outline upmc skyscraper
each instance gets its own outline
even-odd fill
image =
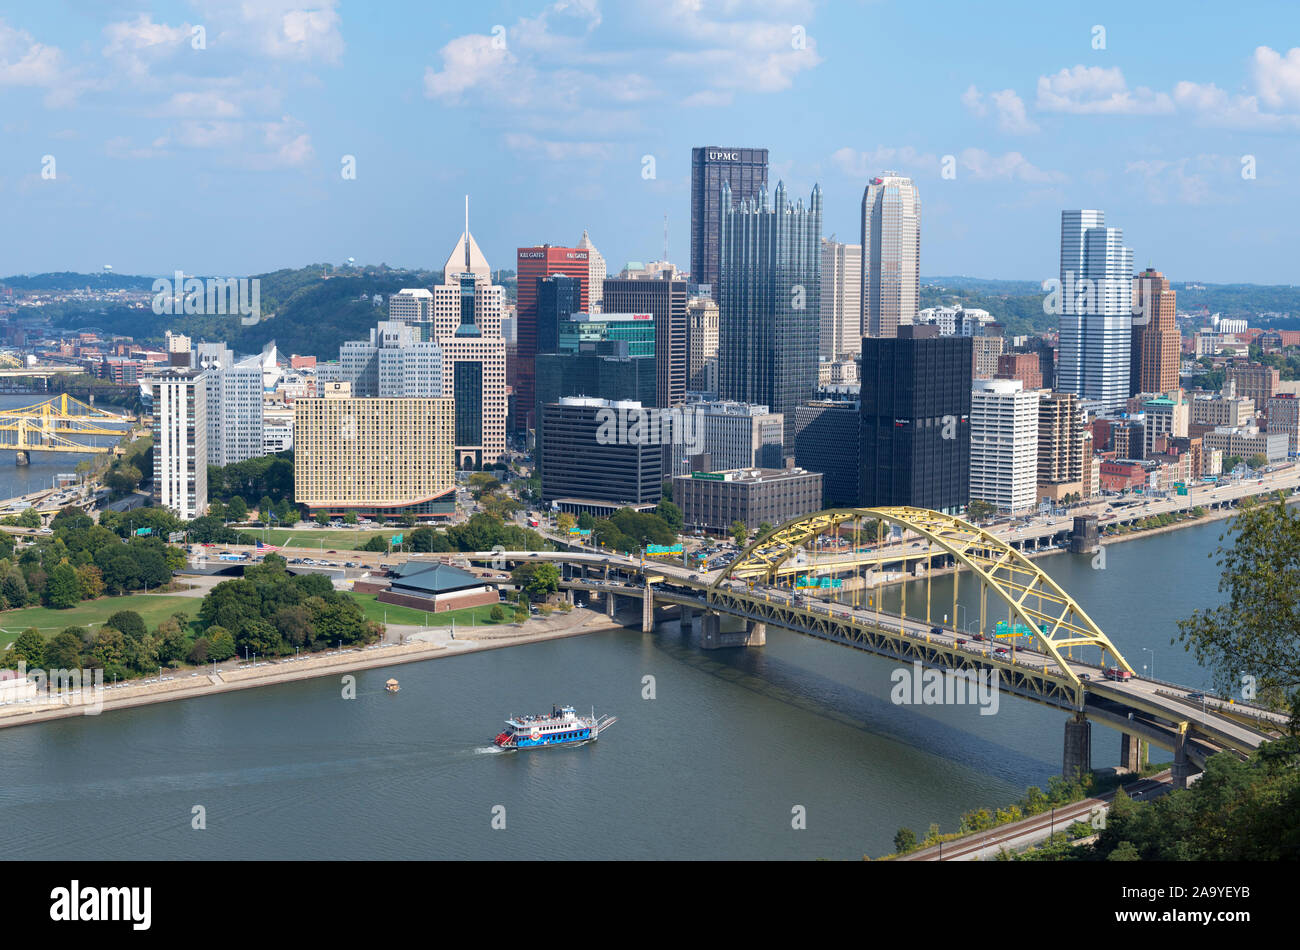
[[[691,193],[691,238],[690,283],[693,288],[707,285],[715,300],[718,295],[719,259],[719,242],[721,215],[721,189],[724,182],[730,187],[732,202],[737,206],[746,199],[754,200],[767,187],[768,150],[764,148],[729,148],[710,146],[692,149]]]

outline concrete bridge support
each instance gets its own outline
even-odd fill
[[[722,631],[722,617],[715,613],[706,613],[701,616],[701,649],[713,649],[739,647],[764,646],[766,641],[766,624],[758,621],[746,621],[740,630]]]
[[[1077,713],[1065,722],[1063,766],[1062,775],[1067,779],[1086,774],[1091,770],[1091,724],[1082,713]]]
[[[643,589],[641,628],[643,633],[648,633],[653,631],[654,627],[654,615],[653,592],[647,583]]]
[[[1174,758],[1171,772],[1173,787],[1179,789],[1186,789],[1189,784],[1189,779],[1196,770],[1189,758],[1186,749],[1187,736],[1184,728],[1179,731],[1174,741]]]
[[[616,594],[611,590],[606,590],[604,593],[606,616],[612,619],[615,615],[616,611]]]
[[[701,615],[701,648],[706,649],[715,649],[721,647],[720,636],[721,617],[716,613],[708,612]]]
[[[1137,772],[1147,764],[1148,750],[1146,742],[1136,735],[1125,733],[1121,734],[1120,767],[1131,772]]]

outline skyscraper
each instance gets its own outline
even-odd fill
[[[1018,379],[978,379],[973,382],[970,418],[970,497],[990,502],[1002,511],[1019,512],[1032,508],[1036,501],[1039,405],[1041,395],[1035,390],[1026,391]]]
[[[538,284],[541,279],[554,274],[564,274],[581,279],[581,311],[589,311],[589,251],[582,249],[537,245],[532,247],[519,247],[517,253],[516,359],[514,363],[517,377],[506,381],[514,386],[517,406],[516,429],[522,431],[530,427],[534,395],[535,358],[538,352]]]
[[[607,267],[605,259],[596,248],[590,238],[585,228],[582,237],[576,246],[581,249],[588,250],[589,259],[588,273],[589,303],[588,312],[601,313],[603,296],[603,283],[607,275]]]
[[[1169,282],[1160,272],[1148,268],[1135,278],[1137,298],[1135,302],[1131,342],[1129,394],[1150,393],[1166,393],[1179,388],[1179,367],[1181,355],[1181,337],[1175,323],[1176,295]]]
[[[580,278],[559,274],[541,279],[538,283],[537,318],[537,355],[558,352],[560,326],[569,319],[571,315],[582,311],[581,300],[582,284]]]
[[[171,368],[153,373],[145,379],[152,397],[153,431],[153,498],[157,504],[170,510],[181,519],[192,520],[205,514],[207,507],[207,457],[206,380],[202,369]]]
[[[940,337],[936,327],[904,327],[896,338],[864,338],[861,366],[861,504],[868,506],[908,505],[957,514],[969,501],[972,337]]]
[[[861,332],[863,336],[896,338],[898,326],[914,324],[919,302],[920,203],[918,191],[911,179],[887,171],[884,176],[871,179],[865,190],[862,203],[861,252],[861,303],[862,311]]]
[[[722,187],[725,182],[730,190],[733,203],[755,199],[767,188],[768,150],[763,148],[726,148],[711,146],[692,149],[691,189],[691,246],[690,275],[692,288],[705,289],[717,300],[719,272],[719,240],[722,211]]]
[[[704,297],[693,297],[687,302],[688,322],[687,347],[688,351],[687,384],[688,391],[703,392],[714,391],[716,387],[716,368],[719,339],[719,310],[715,300]]]
[[[1075,394],[1103,409],[1122,410],[1129,395],[1129,385],[1132,315],[1132,251],[1123,245],[1122,229],[1104,227],[1104,212],[1096,210],[1067,210],[1062,212],[1060,269],[1061,295],[1057,389]]]
[[[603,291],[605,313],[648,314],[653,315],[656,337],[655,350],[657,378],[656,406],[669,407],[685,402],[687,374],[687,283],[684,279],[652,278],[606,278]]]
[[[838,243],[833,237],[821,241],[820,359],[834,361],[856,357],[861,352],[862,324],[861,292],[862,288],[862,246]]]
[[[795,409],[813,397],[817,386],[819,333],[822,193],[815,184],[807,208],[801,199],[791,206],[783,182],[778,182],[772,207],[768,206],[766,189],[755,199],[733,203],[729,187],[724,184],[720,238],[719,343],[719,390],[722,399],[764,405],[784,416],[784,444],[787,454],[794,453]]]

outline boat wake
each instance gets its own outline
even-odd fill
[[[513,750],[491,745],[493,746],[481,747],[477,747],[472,750],[474,755],[493,754],[498,754]]]

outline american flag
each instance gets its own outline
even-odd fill
[[[256,543],[256,549],[260,551],[279,551],[278,547],[265,544],[259,540]]]

